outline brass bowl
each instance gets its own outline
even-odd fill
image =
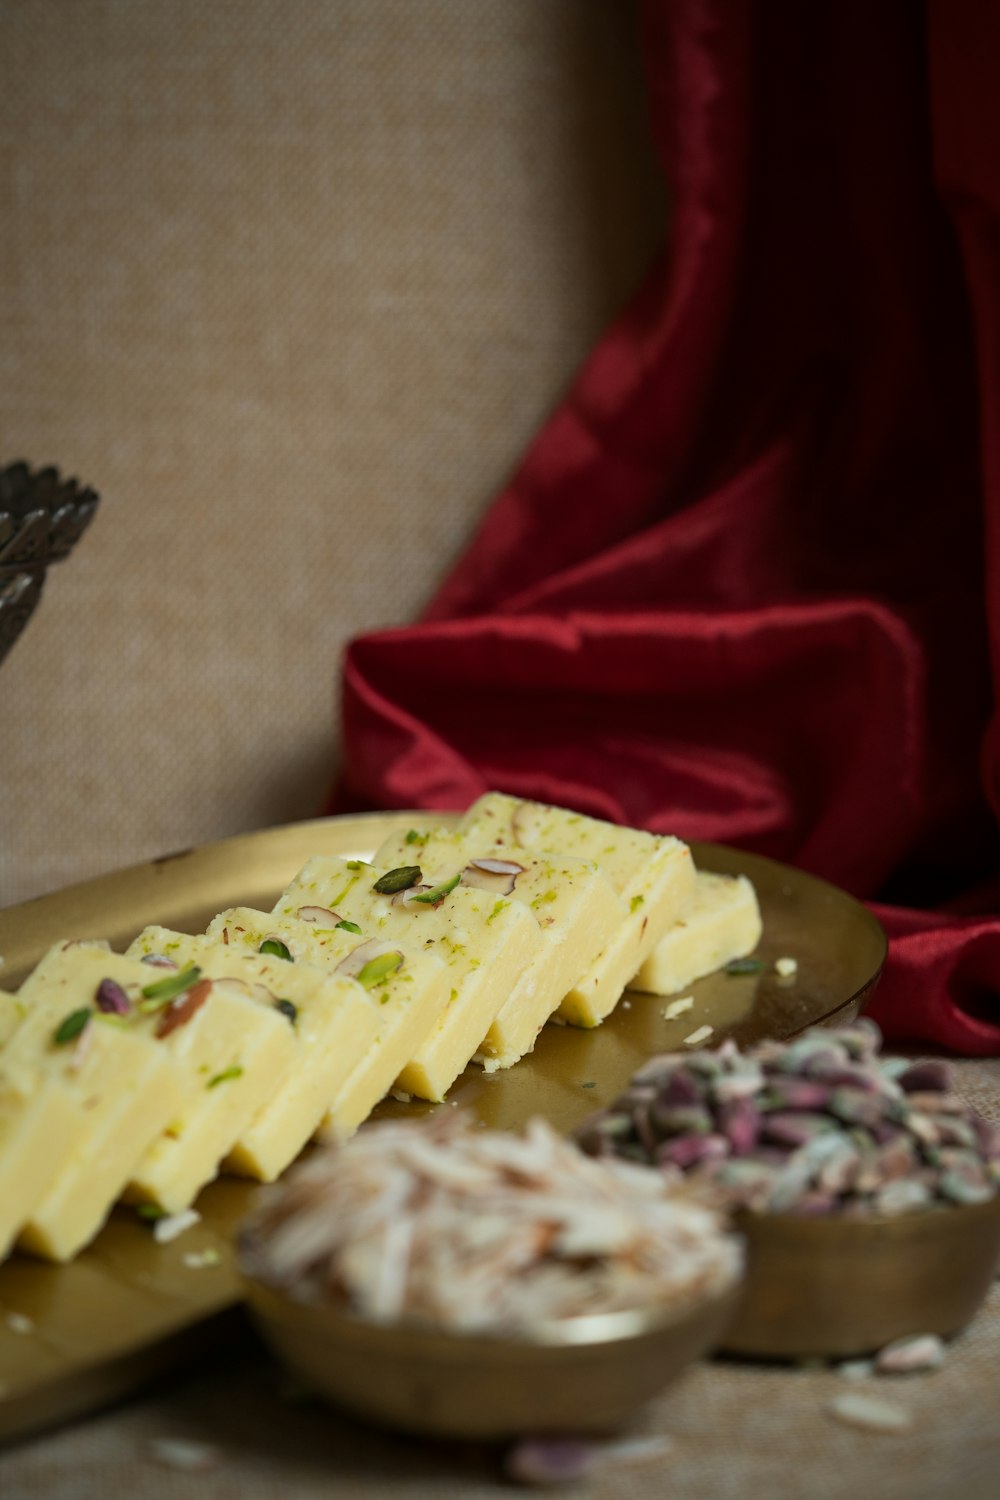
[[[26,463],[18,461],[0,469],[0,662],[23,630],[38,603],[48,566],[67,557],[89,524],[100,500],[95,491],[81,486],[75,479],[63,479],[54,466],[32,471]]]
[[[522,1338],[499,1338],[398,1324],[385,1326],[359,1321],[328,1306],[297,1303],[249,1277],[244,1284],[252,1315],[267,1344],[311,1389],[376,1424],[423,1435],[494,1439],[537,1433],[613,1432],[698,1358],[715,1347],[734,1311],[738,1283],[684,1310],[609,1313],[543,1323]]]
[[[843,1358],[868,1354],[901,1337],[922,1333],[952,1336],[971,1321],[986,1296],[1000,1257],[1000,1196],[983,1203],[861,1219],[805,1218],[788,1215],[741,1214],[736,1226],[745,1237],[747,1262],[741,1302],[721,1344],[720,1352],[780,1359]]]

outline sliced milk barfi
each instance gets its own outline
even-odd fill
[[[133,943],[130,953],[167,956],[181,965],[196,964],[207,978],[231,978],[247,986],[261,1003],[278,1008],[288,1023],[295,1051],[290,1071],[283,1081],[277,1078],[264,1103],[244,1123],[224,1162],[225,1170],[272,1182],[300,1152],[322,1123],[340,1091],[376,1041],[380,1016],[367,990],[354,979],[303,960],[284,959],[285,944],[272,936],[271,952],[259,952],[264,933],[256,941],[248,931],[249,918],[273,927],[266,914],[247,912],[223,915],[214,921],[208,936],[189,936],[158,927],[147,927]]]
[[[510,900],[525,904],[538,920],[542,942],[536,956],[523,968],[480,1045],[478,1057],[489,1070],[510,1066],[533,1048],[541,1028],[566,995],[590,969],[627,914],[627,908],[593,861],[520,849],[515,861],[508,846],[485,843],[476,835],[441,829],[413,829],[390,836],[375,853],[374,863],[383,868],[403,865],[409,860],[419,860],[425,878],[437,883],[460,871],[460,885],[483,891],[482,909],[488,918]]]
[[[688,908],[657,946],[631,982],[630,988],[661,995],[672,994],[733,960],[749,954],[760,940],[762,929],[761,913],[753,885],[745,876],[733,876],[702,871],[697,874],[694,896]]]
[[[272,1006],[260,1005],[241,982],[207,977],[195,965],[182,968],[147,964],[137,958],[86,949],[72,969],[76,1003],[83,1006],[103,988],[107,999],[117,997],[118,1012],[102,1019],[138,1037],[176,1066],[180,1095],[163,1127],[128,1164],[128,1176],[120,1186],[132,1201],[151,1201],[171,1213],[189,1206],[201,1187],[216,1176],[223,1159],[246,1122],[290,1072],[295,1053],[287,1018]],[[93,1130],[95,1142],[107,1136],[112,1111],[95,1111]],[[30,983],[52,985],[52,970],[41,965]],[[63,968],[73,957],[72,951],[64,955]]]
[[[83,1105],[73,1089],[40,1067],[0,1060],[0,1262],[6,1257],[15,1239],[53,1183],[63,1161],[69,1156],[81,1126],[85,1124]]]
[[[52,948],[18,992],[25,1013],[3,1052],[5,1073],[19,1067],[38,1069],[75,1107],[76,1122],[71,1141],[58,1154],[44,1126],[40,1133],[51,1174],[47,1190],[32,1207],[19,1236],[23,1248],[56,1260],[68,1260],[97,1233],[139,1157],[173,1119],[182,1095],[182,1074],[171,1054],[153,1038],[150,1021],[141,1015],[131,1026],[127,1017],[101,1008],[102,998],[113,993],[102,987],[124,961],[99,946],[67,942]]]
[[[330,1098],[318,1131],[323,1138],[342,1139],[353,1133],[392,1088],[397,1077],[450,1002],[452,980],[448,967],[433,951],[398,949],[392,940],[366,938],[358,923],[346,922],[327,909],[311,903],[300,908],[303,917],[236,908],[216,916],[207,933],[256,953],[262,944],[283,946],[295,963],[307,963],[355,980],[366,991],[376,1015],[376,1036]]]
[[[595,962],[566,995],[555,1017],[582,1026],[596,1026],[610,1013],[635,974],[692,899],[696,875],[689,847],[681,840],[615,825],[560,808],[491,792],[476,801],[458,824],[463,833],[487,837],[510,850],[514,860],[518,849],[561,853],[595,861],[626,905],[626,915]]]
[[[458,884],[458,875],[434,887],[421,880],[417,864],[394,871],[330,857],[310,859],[274,909],[289,916],[315,905],[356,923],[365,933],[400,946],[401,952],[435,952],[444,960],[450,976],[449,1003],[399,1074],[398,1089],[428,1099],[440,1101],[475,1054],[521,974],[542,948],[540,928],[532,912],[522,904],[484,899],[484,893]]]
[[[5,991],[0,991],[0,1052],[15,1030],[23,1014],[23,1006],[16,996]]]

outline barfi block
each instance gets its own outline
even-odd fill
[[[275,1076],[267,1098],[244,1125],[224,1161],[224,1170],[271,1182],[293,1161],[318,1128],[339,1090],[376,1040],[379,1018],[370,996],[357,981],[303,960],[290,961],[277,954],[260,954],[258,941],[240,942],[247,934],[246,921],[228,924],[224,915],[219,930],[204,936],[189,936],[158,927],[147,927],[133,943],[134,950],[165,955],[182,964],[197,964],[206,978],[228,977],[245,985],[257,1003],[278,1009],[287,1024],[295,1053],[285,1077]],[[249,912],[242,915],[268,923],[266,914]]]
[[[0,1262],[9,1252],[16,1237],[51,1186],[61,1166],[71,1152],[84,1117],[82,1100],[58,1078],[50,1076],[40,1067],[27,1066],[0,1062]]]
[[[97,1233],[139,1159],[175,1117],[183,1092],[182,1072],[168,1050],[153,1037],[150,1018],[101,1012],[96,1005],[101,982],[135,966],[95,944],[61,943],[49,951],[18,992],[26,1013],[4,1051],[4,1070],[18,1065],[37,1068],[76,1107],[77,1119],[72,1141],[58,1156],[49,1187],[31,1211],[18,1239],[22,1247],[56,1261],[68,1260]]]
[[[560,1005],[555,1018],[586,1027],[596,1026],[613,1010],[629,982],[692,899],[696,874],[689,847],[679,839],[626,828],[563,809],[490,792],[473,804],[458,825],[466,833],[488,834],[512,851],[522,848],[562,853],[595,861],[625,904],[626,915],[587,973],[575,984]]]
[[[487,915],[505,902],[516,901],[527,907],[538,920],[542,942],[536,957],[523,969],[481,1043],[477,1057],[489,1071],[510,1066],[534,1047],[539,1031],[574,985],[586,974],[625,917],[628,910],[593,861],[520,850],[514,860],[507,845],[485,844],[479,837],[445,829],[412,829],[390,836],[375,853],[375,863],[384,869],[418,860],[425,878],[437,883],[459,870],[462,885],[482,891]]]
[[[266,940],[282,942],[296,962],[304,961],[330,972],[349,972],[367,992],[376,1014],[377,1036],[332,1096],[319,1128],[326,1139],[342,1139],[352,1134],[390,1090],[400,1072],[448,1005],[451,992],[450,970],[434,952],[397,950],[392,943],[338,927],[329,910],[308,904],[303,918],[237,908],[220,914],[210,925],[208,933],[256,951]]]
[[[323,855],[310,860],[274,908],[279,912],[293,915],[314,904],[357,923],[363,931],[400,946],[401,952],[436,952],[449,970],[450,1001],[398,1076],[399,1090],[438,1102],[474,1056],[522,972],[543,947],[538,922],[526,906],[483,898],[485,893],[447,881],[442,886],[419,888],[424,882],[388,894],[375,891],[375,885],[393,872]]]
[[[755,890],[749,878],[702,871],[697,874],[695,892],[689,907],[658,945],[630,983],[632,989],[662,995],[675,993],[734,959],[746,956],[754,949],[761,937],[762,921]]]
[[[23,1007],[16,996],[5,991],[0,991],[0,1053],[13,1034],[23,1014]]]

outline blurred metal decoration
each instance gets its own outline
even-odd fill
[[[34,470],[20,460],[0,469],[0,658],[1,662],[24,628],[38,602],[49,565],[68,556],[90,522],[99,502],[98,493],[71,478],[63,479],[55,466]]]

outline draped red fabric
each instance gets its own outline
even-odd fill
[[[870,1009],[891,1036],[979,1054],[1000,1051],[1000,764],[991,661],[1000,661],[1000,270],[1000,7],[974,0],[815,0],[806,7],[772,0],[652,0],[643,13],[651,124],[673,200],[668,249],[592,354],[419,622],[352,641],[343,671],[345,768],[336,806],[461,807],[490,786],[545,799],[628,824],[735,844],[791,862],[887,905],[877,908],[892,937],[887,970]]]

